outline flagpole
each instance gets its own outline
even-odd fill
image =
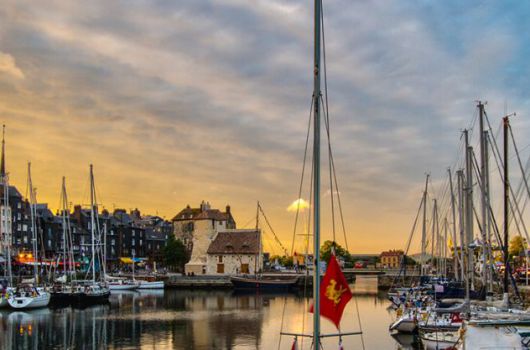
[[[313,289],[314,301],[313,324],[313,339],[314,349],[319,349],[320,345],[320,258],[319,254],[320,248],[320,102],[321,89],[320,78],[320,64],[321,60],[320,56],[321,20],[321,0],[315,0],[314,3],[314,87],[313,95],[314,115],[314,131],[313,154],[313,174],[314,178],[313,185],[313,217],[314,233],[313,237],[314,245],[314,274]]]

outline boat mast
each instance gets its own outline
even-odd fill
[[[426,273],[425,272],[425,260],[426,249],[427,219],[426,217],[427,213],[426,211],[427,207],[426,203],[427,197],[427,191],[429,176],[429,174],[426,175],[425,189],[423,193],[423,214],[422,231],[421,254],[421,274],[423,277]]]
[[[67,221],[66,217],[67,207],[67,202],[66,191],[65,178],[63,175],[62,180],[62,192],[61,196],[62,204],[62,215],[63,237],[63,270],[66,277],[67,275]]]
[[[5,125],[3,125],[2,142],[2,151],[0,165],[0,174],[3,187],[3,220],[2,224],[3,228],[2,232],[3,234],[3,239],[4,249],[3,251],[6,256],[5,260],[4,277],[7,277],[9,280],[9,285],[12,285],[11,254],[11,249],[12,239],[11,237],[12,227],[10,224],[11,213],[11,209],[9,205],[9,187],[8,176],[5,170]]]
[[[508,115],[503,118],[504,154],[504,242],[503,247],[504,263],[505,269],[504,271],[503,288],[504,295],[503,296],[504,301],[508,304],[509,272],[508,250],[509,228],[509,224],[508,220],[509,216],[509,188],[508,165],[508,139],[509,119]]]
[[[94,165],[90,164],[90,183],[91,217],[91,230],[92,252],[92,281],[95,285],[96,278],[95,273],[95,216],[94,209],[95,205],[94,200],[94,185],[93,170],[93,166]]]
[[[32,247],[33,255],[34,263],[33,261],[34,271],[34,283],[37,284],[38,282],[38,260],[37,256],[38,254],[36,224],[36,199],[35,190],[33,187],[31,175],[31,162],[28,162],[28,185],[30,200],[30,214],[32,234]]]
[[[485,150],[484,125],[484,104],[480,101],[478,101],[479,115],[479,125],[480,147],[480,172],[481,194],[481,214],[482,218],[481,233],[481,237],[483,242],[482,249],[483,268],[482,275],[482,285],[487,288],[489,278],[488,273],[487,262],[489,258],[488,254],[486,229],[487,211],[486,197],[487,195],[486,191]]]
[[[466,184],[465,189],[466,211],[466,240],[465,242],[468,257],[467,266],[466,298],[469,299],[469,292],[472,287],[473,282],[474,264],[474,257],[473,250],[470,246],[473,240],[473,182],[472,169],[473,165],[472,163],[473,147],[469,145],[469,141],[468,130],[464,130],[465,143],[466,155],[465,159],[466,163]]]
[[[314,262],[315,266],[314,271],[313,294],[314,295],[313,330],[313,339],[314,349],[320,349],[320,255],[320,160],[320,106],[321,86],[320,75],[321,51],[320,47],[321,31],[321,0],[314,0],[314,7],[314,89],[313,93],[314,119],[313,163],[313,224]]]
[[[465,262],[465,245],[464,230],[465,226],[464,205],[464,192],[463,188],[464,178],[463,170],[457,170],[457,185],[458,191],[459,213],[459,226],[460,256],[460,271],[461,281],[467,281],[465,270],[466,263]]]
[[[452,179],[452,175],[451,170],[452,169],[448,168],[449,181],[451,196],[452,223],[452,230],[453,252],[453,272],[456,280],[460,280],[459,276],[458,263],[457,245],[456,230],[456,211],[455,200],[454,189]]]
[[[257,254],[255,258],[255,266],[254,273],[256,277],[257,275],[257,271],[259,256],[260,256],[262,247],[261,236],[258,232],[259,228],[259,216],[260,204],[258,200],[257,202],[256,221],[256,232],[258,235],[258,241],[259,243],[258,250]]]

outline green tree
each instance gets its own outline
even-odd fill
[[[164,256],[164,261],[167,267],[173,270],[179,271],[183,271],[185,263],[188,261],[188,258],[185,246],[180,240],[175,239],[174,235],[169,235],[167,243],[163,250]]]
[[[347,263],[351,263],[352,259],[351,255],[346,249],[342,247],[338,244],[331,241],[327,240],[322,245],[320,249],[320,259],[325,262],[328,263],[331,256],[332,247],[334,246],[335,248],[335,254],[336,256],[341,258]]]
[[[526,241],[519,235],[513,237],[512,238],[509,243],[509,247],[508,252],[509,252],[509,256],[519,256],[524,253],[524,250],[526,245]]]

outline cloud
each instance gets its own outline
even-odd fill
[[[287,207],[287,211],[290,212],[304,211],[306,209],[310,208],[310,206],[309,202],[301,198],[294,201]]]
[[[156,2],[54,1],[45,5],[27,0],[5,0],[0,9],[0,117],[8,126],[8,164],[12,180],[24,186],[26,160],[33,161],[40,199],[56,203],[62,174],[67,176],[74,201],[86,203],[83,193],[89,161],[94,163],[101,199],[107,205],[130,206],[153,212],[157,210],[169,217],[186,205],[205,199],[221,207],[230,202],[236,218],[251,218],[255,199],[265,203],[286,238],[293,218],[284,206],[297,194],[312,87],[312,8],[304,0],[220,0]],[[521,116],[530,113],[527,92],[530,85],[530,42],[522,33],[529,32],[527,3],[513,2],[510,7],[487,0],[479,6],[456,1],[442,3],[414,1],[360,2],[329,0],[324,7],[332,142],[342,204],[352,242],[368,231],[379,241],[357,239],[356,251],[374,251],[376,247],[397,248],[408,233],[426,170],[442,180],[447,166],[455,162],[461,128],[472,120],[476,98],[486,99],[490,117],[502,114],[505,99]],[[521,118],[513,122],[520,139],[530,138],[530,126]],[[322,151],[323,169],[327,169],[326,152]],[[327,184],[327,172],[322,171],[322,184]],[[323,203],[323,218],[328,209]]]
[[[9,54],[0,51],[0,72],[6,73],[16,78],[20,79],[24,79],[24,74],[20,68],[16,65],[14,57]]]

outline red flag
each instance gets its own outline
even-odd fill
[[[291,350],[298,350],[297,338],[295,338],[293,342]]]
[[[332,254],[324,277],[320,287],[320,315],[329,319],[336,325],[337,329],[340,329],[340,322],[345,306],[351,300],[352,295],[345,277],[340,268],[334,254]],[[309,312],[313,312],[313,307],[312,305]]]

